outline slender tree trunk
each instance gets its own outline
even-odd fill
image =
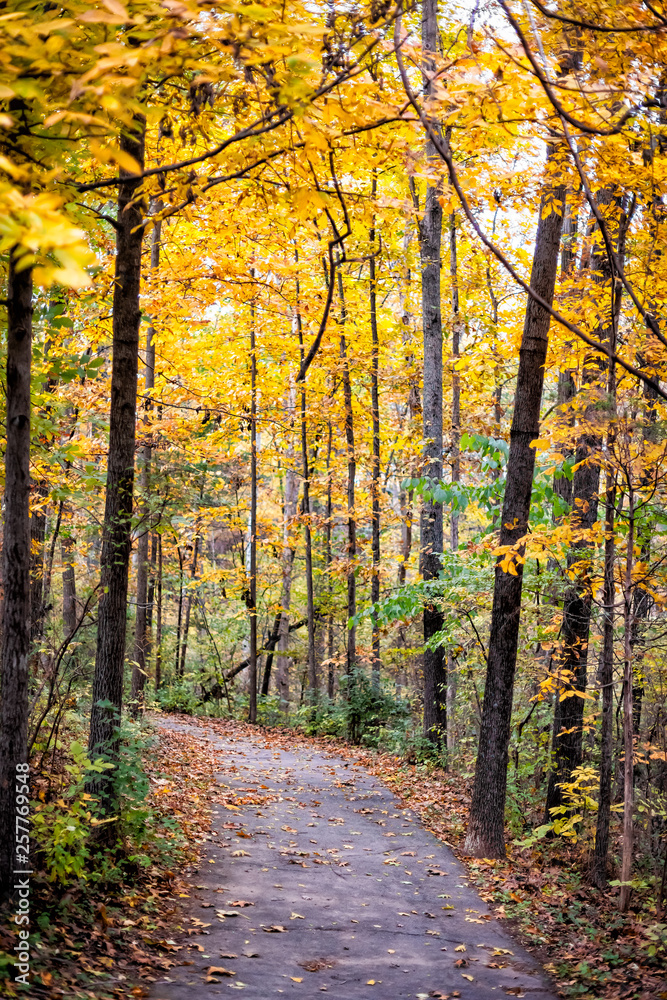
[[[460,408],[460,379],[456,364],[460,354],[460,344],[461,326],[459,298],[456,214],[452,213],[450,221],[450,274],[452,298],[452,356],[453,360],[452,381],[451,440],[451,482],[458,485],[461,477],[460,454],[461,421]],[[446,716],[447,728],[447,748],[450,753],[454,745],[454,716],[457,681],[457,665],[454,657],[448,653],[447,662]],[[451,517],[450,546],[453,553],[458,552],[459,542],[459,514],[453,511]]]
[[[149,567],[147,599],[146,618],[146,635],[145,650],[146,662],[149,663],[151,656],[153,645],[152,637],[153,635],[153,622],[156,582],[157,547],[158,543],[158,537],[157,532],[151,532],[151,547]]]
[[[162,535],[159,533],[157,545],[158,552],[157,557],[157,596],[156,619],[155,652],[155,691],[160,689],[162,678],[162,618],[163,604],[162,600],[163,592],[163,560]]]
[[[412,546],[413,524],[412,520],[413,514],[413,490],[405,491],[401,490],[399,496],[399,500],[401,515],[401,558],[398,567],[397,579],[399,587],[406,583],[407,575],[407,564],[410,557]]]
[[[380,600],[380,474],[381,463],[380,440],[380,419],[378,381],[379,371],[379,342],[377,318],[377,287],[376,260],[374,254],[376,234],[374,219],[370,234],[370,320],[372,340],[371,369],[372,446],[371,496],[372,500],[371,531],[372,564],[371,587],[371,603],[374,607]],[[379,691],[381,671],[379,622],[377,613],[373,612],[372,617],[372,683],[374,691]],[[372,198],[376,195],[377,182],[375,174],[373,179]]]
[[[342,361],[342,375],[344,399],[346,444],[347,448],[347,525],[348,529],[347,550],[347,612],[348,620],[352,619],[356,613],[356,578],[355,573],[356,551],[355,483],[356,475],[356,460],[350,370],[345,334],[341,331],[340,343],[340,354]],[[347,658],[347,672],[350,678],[356,665],[356,626],[348,627]],[[341,330],[344,331],[346,315],[341,269],[337,270],[338,278],[338,288],[341,305]]]
[[[442,363],[442,326],[440,280],[442,223],[439,186],[428,182],[423,217],[419,226],[421,267],[423,339],[423,402],[424,474],[437,482],[442,479],[443,422],[442,407],[443,382]],[[424,692],[423,724],[425,737],[438,746],[446,737],[446,659],[442,648],[425,648],[423,656]],[[441,570],[441,557],[443,550],[443,512],[441,504],[428,501],[422,508],[421,517],[420,570],[425,581],[438,580]],[[422,0],[423,91],[427,100],[433,95],[432,77],[435,69],[435,54],[438,48],[437,0]],[[427,602],[424,607],[423,630],[425,644],[443,628],[443,615],[436,603]],[[426,160],[436,161],[437,156],[431,140],[426,143]]]
[[[180,675],[184,676],[187,654],[187,647],[191,615],[192,604],[194,599],[192,590],[190,589],[185,598],[185,612],[182,635],[180,654]],[[200,526],[197,522],[195,526],[195,535],[193,547],[193,557],[190,569],[190,579],[192,584],[196,578],[197,567],[200,542]]]
[[[628,883],[631,878],[634,832],[633,818],[634,798],[634,740],[633,717],[633,678],[632,623],[633,587],[632,574],[634,558],[635,519],[634,493],[631,486],[628,493],[628,507],[626,551],[626,562],[623,585],[624,603],[624,664],[623,709],[624,785],[624,803],[622,841],[621,882],[619,909],[624,913],[628,909],[632,890]]]
[[[249,600],[250,628],[249,700],[248,718],[250,723],[255,723],[257,716],[257,557],[257,373],[255,312],[253,303],[251,309],[250,345],[251,353],[251,410],[250,414],[251,432],[251,489],[250,512],[250,545]]]
[[[501,556],[496,565],[493,603],[484,700],[474,786],[465,850],[472,856],[495,858],[505,856],[504,825],[508,751],[521,604],[523,569],[523,547],[519,546],[515,556],[510,555],[513,572],[504,567]],[[500,546],[517,546],[528,531],[535,453],[531,444],[539,435],[540,412],[550,317],[545,309],[529,297],[521,346],[500,530]],[[553,210],[544,218],[545,193],[540,208],[531,276],[531,288],[549,304],[553,301],[563,217]],[[564,201],[566,188],[562,183],[552,191],[557,203]],[[555,161],[555,147],[549,147],[548,162]]]
[[[0,749],[0,897],[8,896],[13,882],[12,873],[30,868],[27,855],[24,862],[16,849],[16,787],[26,779],[28,710],[28,659],[30,647],[30,397],[32,318],[32,271],[30,267],[22,267],[20,258],[13,249],[10,253],[7,307],[6,420],[3,560],[3,624],[1,654]]]
[[[294,467],[295,454],[292,434],[290,433],[286,455],[283,513],[283,545],[281,562],[282,580],[280,601],[282,613],[280,618],[277,666],[277,686],[280,699],[280,709],[286,714],[289,710],[289,627],[294,551],[291,534],[298,504],[298,482]],[[286,421],[291,428],[294,422],[295,404],[295,389],[290,385],[285,411]]]
[[[75,538],[69,533],[62,536],[61,549],[61,555],[63,566],[62,578],[63,596],[63,622],[65,635],[71,635],[74,631],[77,624],[76,581],[74,560],[75,556]]]
[[[306,588],[307,593],[308,647],[308,672],[309,696],[312,703],[316,703],[318,696],[318,680],[315,641],[315,620],[312,551],[310,495],[310,475],[307,434],[306,405],[306,394],[305,381],[302,381],[300,392],[300,426],[303,491],[302,511],[304,531]],[[298,334],[301,364],[304,360],[304,348],[299,299],[300,290],[298,279],[296,288],[297,298],[296,322]]]
[[[181,550],[180,546],[177,546],[177,551],[179,563],[179,587],[177,611],[177,624],[175,650],[175,675],[178,679],[181,675],[181,661],[180,657],[183,616],[184,594],[184,569],[185,555]]]
[[[459,300],[456,213],[452,213],[450,223],[450,269],[452,300],[452,354],[454,365],[452,375],[451,449],[451,481],[456,485],[461,479],[460,456],[461,417],[460,412],[460,377],[455,366],[460,353],[461,322]],[[459,515],[453,512],[451,516],[451,551],[457,552],[459,544]]]
[[[143,232],[143,205],[138,195],[141,182],[133,175],[121,170],[122,181],[119,187],[116,244],[116,264],[113,303],[113,349],[108,464],[101,564],[101,594],[98,612],[97,649],[93,684],[89,747],[92,759],[102,755],[117,764],[119,743],[118,730],[122,705],[127,603],[134,479],[134,463],[140,308],[141,253]],[[120,145],[143,169],[145,122],[134,120],[132,132],[121,135]],[[113,816],[116,812],[113,784],[107,775],[90,782],[103,812]],[[98,828],[110,843],[115,837],[114,823]]]
[[[615,553],[615,516],[616,490],[613,472],[608,469],[607,474],[605,505],[605,536],[603,602],[603,640],[600,661],[599,677],[602,705],[600,748],[599,794],[593,864],[593,880],[598,888],[605,888],[607,880],[606,875],[610,825],[612,790],[614,633],[614,604],[615,598],[614,575]]]
[[[139,537],[137,547],[137,570],[135,640],[132,679],[131,699],[134,713],[141,705],[147,672],[147,665],[150,640],[148,625],[149,543],[151,522],[149,497],[150,493],[152,449],[150,440],[146,440],[141,449],[141,460],[140,481],[143,495],[142,514],[144,522],[142,533]],[[146,336],[144,386],[145,390],[144,410],[147,418],[152,408],[151,393],[154,387],[155,351],[153,326],[149,325]],[[151,249],[151,269],[155,271],[159,266],[161,223],[157,222],[152,230]],[[146,418],[144,430],[145,436],[149,434],[148,420]],[[151,207],[154,212],[159,210],[160,205],[154,203]]]
[[[333,583],[331,575],[332,553],[332,518],[333,514],[331,457],[332,451],[332,427],[330,418],[328,424],[327,452],[326,461],[327,483],[326,519],[325,542],[325,570],[327,582],[328,605],[327,626],[327,658],[328,662],[327,681],[327,691],[329,699],[333,701],[335,690],[335,675],[333,659],[334,655],[334,619],[332,607],[333,603]]]
[[[31,607],[30,615],[31,625],[31,642],[36,643],[42,639],[48,595],[44,593],[44,549],[47,525],[47,517],[44,505],[48,491],[45,483],[34,483],[33,488],[40,507],[32,512],[30,520],[31,536],[31,567],[30,571]]]

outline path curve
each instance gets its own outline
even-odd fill
[[[151,1000],[212,1000],[236,988],[249,1000],[286,996],[309,999],[325,993],[337,1000],[387,1000],[459,997],[468,1000],[524,996],[533,1000],[556,1000],[537,961],[513,940],[468,883],[464,866],[384,785],[356,764],[300,745],[289,751],[275,748],[262,738],[225,737],[202,725],[162,720],[161,728],[194,733],[220,755],[219,796],[223,801],[227,790],[250,801],[238,810],[214,804],[210,841],[198,870],[193,871],[186,915],[189,936],[172,935],[182,947],[178,959],[189,964],[174,967],[151,988]]]

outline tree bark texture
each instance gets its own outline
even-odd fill
[[[372,553],[371,604],[376,605],[380,599],[380,463],[381,459],[380,442],[380,419],[378,386],[379,372],[379,343],[377,319],[377,283],[376,260],[373,254],[376,235],[374,222],[369,237],[371,251],[370,264],[370,320],[372,340],[371,369],[372,448],[371,487],[371,549]],[[374,690],[379,691],[381,667],[380,652],[380,637],[378,617],[374,612],[372,616],[372,684]],[[377,182],[375,175],[373,179],[372,198],[376,195]]]
[[[623,697],[624,803],[622,837],[621,883],[619,906],[620,912],[626,912],[629,906],[632,889],[628,884],[631,878],[634,831],[633,813],[634,805],[634,741],[633,718],[633,672],[632,621],[633,587],[632,573],[634,560],[635,522],[635,499],[632,487],[628,494],[626,561],[623,584],[624,608],[624,660]]]
[[[593,881],[598,888],[604,888],[607,881],[606,876],[612,796],[612,784],[614,664],[614,609],[615,593],[614,576],[615,554],[615,516],[616,492],[613,474],[608,470],[605,503],[605,535],[603,601],[603,638],[599,672],[602,705],[600,740],[599,793],[593,861]]]
[[[49,596],[44,587],[44,551],[47,523],[47,519],[44,502],[48,494],[48,489],[44,483],[33,483],[33,490],[39,505],[38,509],[33,510],[30,520],[31,536],[31,567],[30,572],[31,602],[31,641],[35,643],[40,641],[43,635],[44,619]]]
[[[507,569],[502,568],[500,556],[495,569],[494,593],[485,690],[474,786],[465,850],[472,856],[496,858],[505,856],[504,823],[508,755],[514,679],[518,643],[523,571],[523,549],[519,543],[528,530],[535,456],[531,442],[539,436],[540,412],[550,317],[545,309],[529,297],[527,305],[520,354],[500,531],[500,546],[518,547]],[[545,199],[543,195],[536,237],[530,285],[550,305],[553,299],[563,216],[552,210],[543,218]],[[565,198],[565,185],[560,185],[551,193],[563,203]],[[556,151],[550,146],[548,160],[553,160]]]
[[[6,414],[5,483],[4,502],[5,506],[2,562],[4,595],[1,658],[0,747],[0,896],[4,897],[11,890],[13,870],[22,867],[14,853],[16,839],[15,818],[16,765],[27,763],[28,693],[28,659],[30,647],[30,565],[31,545],[30,522],[30,395],[32,328],[32,269],[23,267],[14,249],[10,253],[7,307]]]
[[[63,567],[62,575],[63,601],[63,622],[65,635],[71,635],[74,631],[77,624],[76,581],[74,560],[75,556],[75,540],[71,533],[63,534],[61,545],[61,556]]]
[[[255,312],[253,303],[251,310],[250,344],[251,354],[251,404],[250,421],[251,443],[251,492],[250,515],[250,550],[249,593],[250,637],[249,701],[248,718],[250,723],[255,723],[257,716],[257,569],[257,373]]]
[[[439,185],[428,182],[423,217],[419,225],[420,239],[423,330],[423,473],[435,481],[442,480],[443,421],[442,406],[443,381],[442,366],[442,325],[440,284],[442,221],[442,210],[439,200]],[[425,737],[438,746],[446,735],[446,659],[441,648],[427,649],[423,650],[424,697],[423,724]],[[443,551],[443,505],[429,501],[422,506],[421,517],[420,569],[424,581],[438,579],[441,569],[441,555]],[[423,91],[427,100],[433,92],[432,78],[435,68],[434,56],[438,49],[437,0],[422,0]],[[425,643],[443,628],[443,614],[435,603],[425,603],[423,617],[423,632]],[[430,139],[426,145],[426,159],[436,161],[437,155]]]
[[[185,672],[188,639],[191,616],[192,606],[194,599],[193,591],[190,589],[185,598],[185,611],[180,652],[180,675],[183,676]],[[200,526],[198,522],[195,526],[195,536],[193,544],[193,556],[190,568],[190,580],[193,584],[196,577],[200,544]]]
[[[315,643],[315,616],[311,528],[310,481],[310,473],[308,451],[305,381],[302,381],[300,393],[300,428],[303,487],[302,512],[304,533],[308,632],[308,682],[310,699],[314,703],[318,697],[318,678]],[[299,285],[297,280],[297,305],[296,322],[299,341],[301,364],[304,360],[304,350],[301,317],[298,304],[299,294]],[[338,272],[340,278],[340,268]]]
[[[297,510],[298,496],[298,481],[294,468],[294,446],[292,433],[290,434],[286,458],[283,507],[283,544],[281,560],[281,570],[282,578],[280,602],[282,611],[280,620],[279,631],[277,668],[277,685],[281,711],[287,713],[289,709],[289,627],[294,550],[292,544],[291,533]],[[286,416],[290,429],[293,425],[295,413],[295,391],[292,385],[289,390],[286,408]]]
[[[341,269],[337,268],[338,286],[341,308],[341,318],[340,355],[342,362],[342,374],[344,401],[346,444],[347,448],[347,574],[347,615],[349,621],[356,613],[356,578],[355,574],[356,548],[355,486],[356,478],[356,460],[350,367],[344,330],[346,315]],[[346,665],[348,676],[351,676],[356,664],[356,626],[348,627],[348,635]]]
[[[143,530],[137,542],[137,574],[134,660],[132,676],[132,702],[136,709],[143,698],[143,692],[147,675],[150,640],[148,620],[149,603],[148,599],[149,579],[149,542],[151,525],[149,496],[150,490],[152,448],[148,438],[142,446],[142,462],[140,476],[143,495]],[[145,391],[144,410],[147,417],[152,408],[151,393],[154,387],[155,351],[153,326],[149,325],[146,335],[144,387]],[[152,230],[151,249],[151,270],[157,270],[159,266],[161,223],[157,222]],[[148,425],[144,431],[148,436]]]
[[[105,756],[112,764],[118,760],[118,727],[122,707],[128,585],[133,500],[140,306],[141,255],[144,213],[140,193],[140,180],[134,175],[121,171],[122,181],[119,185],[112,329],[113,343],[109,444],[101,565],[101,594],[98,612],[98,629],[89,739],[91,757]],[[132,156],[143,170],[145,124],[135,120],[133,132],[122,134],[120,143],[122,150]],[[111,814],[115,811],[111,781],[106,777],[90,783],[104,812]],[[113,823],[101,828],[111,840],[114,834]]]

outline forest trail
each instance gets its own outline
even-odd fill
[[[186,965],[178,965],[152,987],[151,1000],[205,1000],[242,988],[248,1000],[284,995],[307,998],[326,992],[337,1000],[459,997],[464,1000],[511,996],[556,1000],[541,968],[506,932],[468,884],[464,867],[383,784],[352,762],[302,745],[280,750],[258,731],[256,737],[221,736],[203,723],[184,723],[162,718],[160,727],[198,735],[219,762],[220,805],[214,804],[210,839],[198,869],[191,872],[191,894],[183,920],[189,936],[173,933]]]

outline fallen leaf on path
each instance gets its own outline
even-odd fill
[[[462,945],[456,946],[454,950],[457,952],[466,952],[466,947],[464,944],[460,944]]]
[[[249,853],[244,850],[240,849],[232,852],[231,851],[231,856],[234,857],[249,857],[250,855]]]
[[[463,978],[471,982],[475,981],[474,980],[474,978],[468,974],[462,973],[462,978]]]
[[[205,971],[208,976],[220,975],[223,976],[234,976],[236,973],[223,967],[218,967],[212,966],[205,970]]]
[[[281,933],[286,932],[287,929],[282,925],[270,925],[262,928],[264,932],[271,933]]]
[[[290,977],[292,981],[299,983],[300,983],[303,981],[303,977]]]
[[[305,919],[304,916],[299,914],[295,912],[292,912],[290,916],[291,921],[292,920],[297,919]]]
[[[253,902],[242,900],[238,900],[234,901],[228,901],[228,905],[234,907],[245,907],[255,905]]]

